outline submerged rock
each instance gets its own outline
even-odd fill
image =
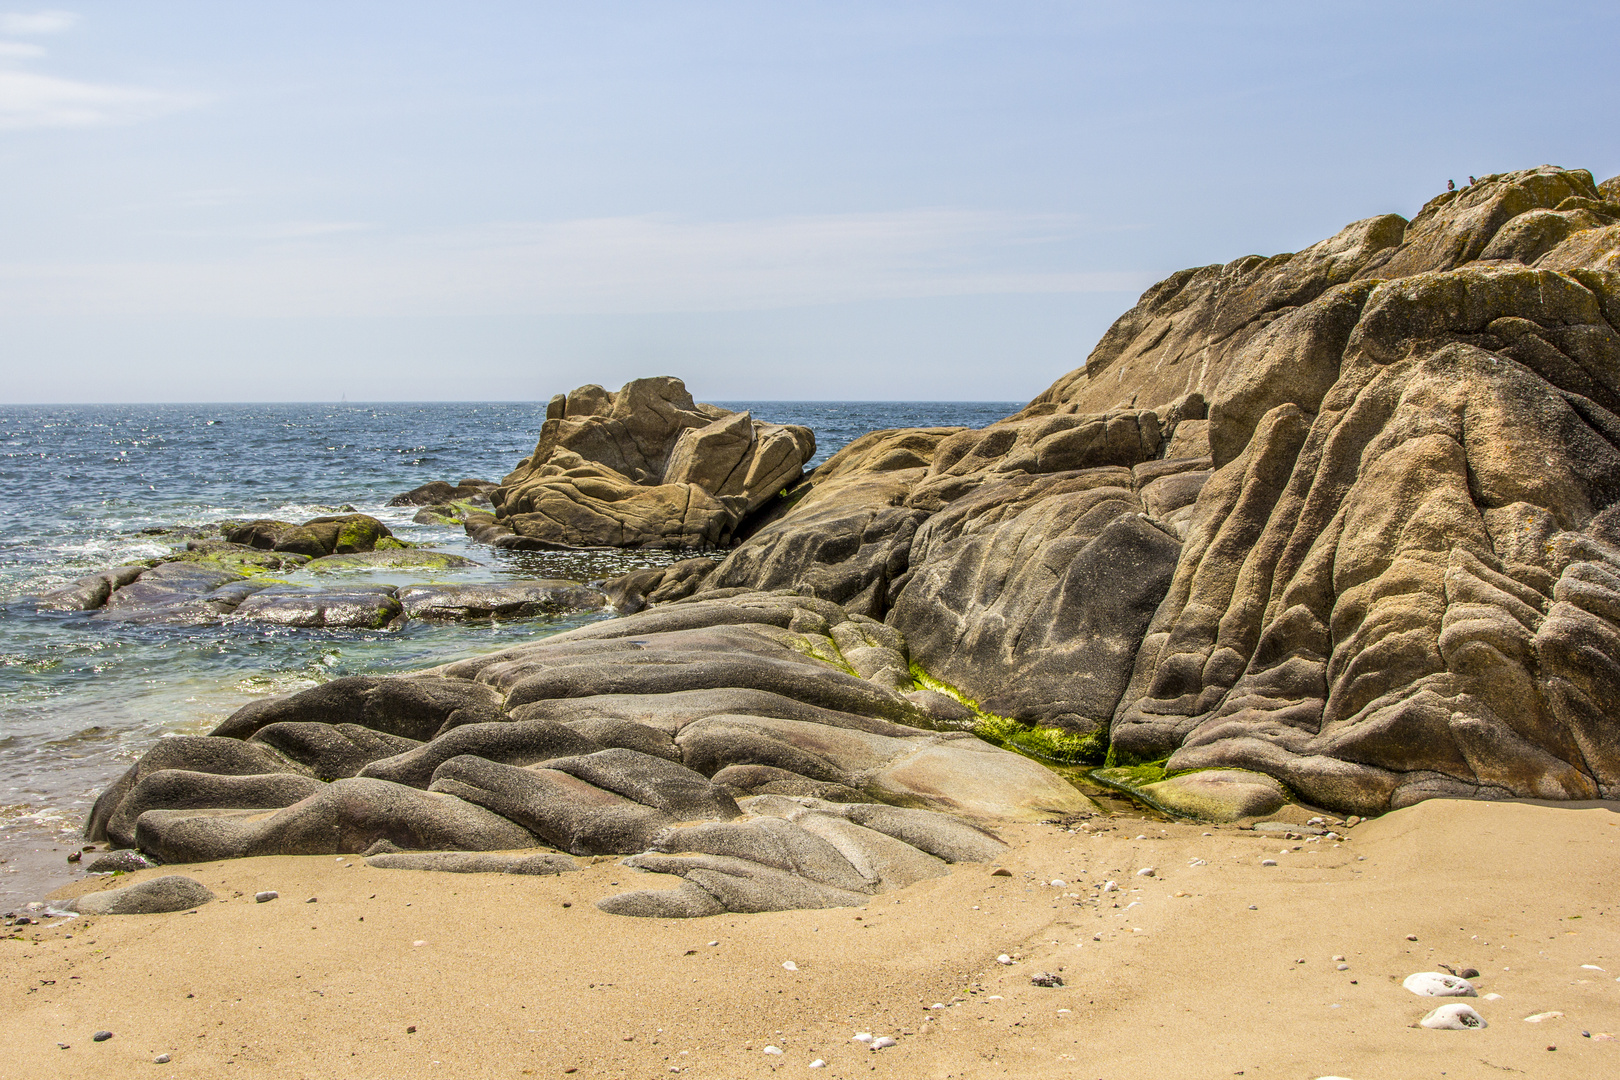
[[[570,581],[541,580],[534,581],[408,586],[398,590],[397,596],[407,616],[418,619],[463,620],[499,617],[512,618],[595,609],[605,606],[606,599],[599,590]]]

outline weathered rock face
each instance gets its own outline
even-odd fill
[[[1371,813],[1436,795],[1590,798],[1620,793],[1620,730],[1605,704],[1620,656],[1612,506],[1620,496],[1620,274],[1571,266],[1541,267],[1549,253],[1597,252],[1620,205],[1597,201],[1588,175],[1544,169],[1496,178],[1431,203],[1394,248],[1357,275],[1406,273],[1396,280],[1342,285],[1274,320],[1229,362],[1209,405],[1216,470],[1198,499],[1170,591],[1150,625],[1111,733],[1116,754],[1183,767],[1234,766],[1269,773],[1311,802]],[[1571,234],[1549,225],[1537,206],[1586,227]]]
[[[728,541],[739,522],[798,480],[816,445],[807,428],[759,423],[746,415],[695,403],[678,378],[636,379],[614,394],[592,385],[552,402],[535,449],[490,495],[496,508],[496,521],[468,519],[468,532],[477,539],[509,547],[550,546],[599,546],[665,548],[712,548]]]
[[[1177,537],[1148,517],[1127,468],[1098,468],[1018,477],[985,484],[926,520],[910,549],[913,568],[888,619],[905,634],[916,662],[933,677],[955,686],[987,712],[1067,729],[1106,744],[1108,723],[1127,682],[1138,644],[1174,570],[1181,545]]]
[[[1325,807],[1371,813],[1433,794],[1573,798],[1620,794],[1620,732],[1602,705],[1620,684],[1620,525],[1620,275],[1620,183],[1594,184],[1586,173],[1549,167],[1495,176],[1430,202],[1411,223],[1393,215],[1358,222],[1305,252],[1180,272],[1154,288],[1104,336],[1085,367],[1063,378],[1016,416],[978,432],[877,432],[837,455],[713,572],[651,584],[700,598],[765,585],[838,601],[904,631],[913,664],[993,714],[1092,736],[1123,760],[1168,760],[1171,770],[1227,766],[1264,772]]]

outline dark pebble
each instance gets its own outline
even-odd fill
[[[265,903],[277,899],[279,895],[276,891],[263,891],[255,894],[255,901],[258,903]]]
[[[74,851],[67,856],[67,863],[79,863],[82,857],[81,852]]]
[[[1466,967],[1457,972],[1459,977],[1466,979],[1478,978],[1481,974],[1477,969],[1470,967]]]
[[[1064,981],[1060,976],[1045,972],[1040,972],[1031,977],[1031,984],[1040,987],[1060,987],[1064,985]]]
[[[112,1032],[103,1030],[95,1033],[92,1037],[93,1041],[98,1042],[103,1042],[111,1039],[114,1036]]]

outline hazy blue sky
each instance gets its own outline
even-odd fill
[[[700,398],[1026,399],[1074,366],[1143,288],[1176,268],[1299,248],[1375,212],[1413,213],[1449,179],[1548,163],[1620,173],[1620,10],[1611,4],[1435,3],[700,3],[148,2],[126,1],[0,12],[0,401],[537,399],[591,380],[613,386],[639,374],[680,374]]]

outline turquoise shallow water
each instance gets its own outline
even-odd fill
[[[343,675],[412,670],[608,617],[596,612],[558,619],[460,625],[413,623],[392,631],[317,630],[235,624],[178,627],[102,622],[77,614],[37,614],[25,598],[90,572],[168,551],[139,530],[251,516],[300,521],[346,504],[381,518],[398,536],[468,556],[481,565],[467,570],[362,575],[366,581],[470,581],[562,577],[588,582],[672,557],[658,553],[588,555],[499,551],[469,543],[460,529],[413,524],[414,508],[386,508],[388,498],[432,479],[498,478],[531,449],[544,414],[544,403],[391,403],[326,405],[0,406],[0,910],[42,895],[73,876],[65,861],[94,795],[161,735],[204,733],[244,702]],[[868,430],[903,426],[981,426],[1017,410],[1019,403],[721,402],[769,421],[809,425],[818,434],[817,462]]]

